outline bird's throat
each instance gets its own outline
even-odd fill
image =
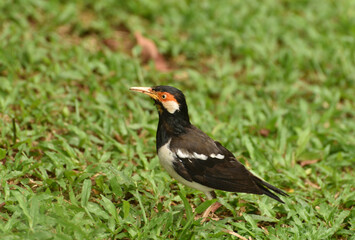
[[[159,120],[156,138],[157,142],[156,143],[157,150],[162,146],[168,142],[171,137],[175,136],[179,136],[180,134],[184,134],[189,126],[191,125],[189,121],[182,119],[177,118],[172,115],[171,116],[167,116],[162,114],[159,114]]]

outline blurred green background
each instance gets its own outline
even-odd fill
[[[247,239],[354,239],[355,223],[354,167],[355,163],[355,0],[294,1],[290,0],[210,1],[155,1],[151,0],[131,1],[89,1],[1,0],[0,6],[0,239],[234,239],[243,237]],[[161,169],[155,151],[155,134],[158,118],[155,108],[149,98],[128,92],[130,86],[172,85],[182,90],[186,95],[192,122],[211,136],[222,143],[258,176],[289,193],[284,206],[264,196],[218,192],[219,201],[223,204],[210,221],[201,224],[200,214],[211,204],[202,193],[178,184]]]

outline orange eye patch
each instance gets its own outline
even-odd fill
[[[160,101],[163,102],[172,101],[177,102],[177,101],[173,95],[167,92],[158,92],[157,94],[159,98]]]

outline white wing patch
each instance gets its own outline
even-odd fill
[[[176,155],[180,158],[186,159],[186,158],[190,159],[194,159],[207,160],[208,158],[209,157],[203,154],[199,154],[195,152],[194,153],[190,153],[183,151],[180,149],[178,149],[176,153]]]
[[[189,153],[183,152],[179,149],[178,149],[176,153],[179,158],[190,158],[191,156]]]
[[[195,158],[203,160],[207,160],[208,157],[206,155],[202,154],[198,154],[194,152],[193,154]]]
[[[210,156],[211,158],[224,159],[224,155],[220,154],[215,155],[217,154],[211,154]]]
[[[208,158],[209,157],[203,154],[199,154],[195,152],[191,153],[184,151],[180,149],[178,149],[176,153],[176,154],[179,158],[186,159],[192,159],[207,160]],[[210,154],[211,159],[212,158],[219,159],[221,160],[225,158],[225,156],[221,154]]]
[[[176,111],[179,110],[179,104],[175,101],[163,101],[162,103],[164,107],[168,112],[172,114]]]

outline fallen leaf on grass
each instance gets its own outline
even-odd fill
[[[312,187],[316,189],[320,189],[322,188],[318,185],[312,182],[308,179],[306,179],[306,184],[307,184]]]
[[[269,232],[265,227],[261,226],[261,227],[264,231],[266,235],[269,235]]]
[[[244,240],[248,240],[248,239],[235,232],[231,230],[225,229],[223,229],[223,231],[231,235],[238,237],[240,239]]]
[[[108,47],[111,51],[117,51],[119,47],[119,44],[117,40],[113,38],[106,38],[108,39],[103,39],[103,44]]]
[[[209,214],[211,213],[213,215],[216,210],[220,207],[222,206],[222,204],[218,202],[215,202],[215,203],[208,207],[205,211],[202,216],[202,221],[201,221],[202,223],[206,221]]]
[[[268,129],[260,129],[259,134],[260,132],[260,135],[264,137],[268,137],[268,136],[270,132]]]
[[[169,68],[163,56],[159,53],[158,49],[153,41],[145,37],[140,33],[136,31],[135,36],[138,45],[141,46],[142,50],[142,60],[146,62],[150,60],[154,60],[156,70],[160,71],[161,72],[168,72]]]
[[[317,163],[320,159],[315,159],[311,160],[307,160],[300,162],[300,164],[302,167],[313,164]]]
[[[115,133],[114,136],[115,140],[120,143],[122,144],[126,144],[125,143],[122,137],[117,133]]]

